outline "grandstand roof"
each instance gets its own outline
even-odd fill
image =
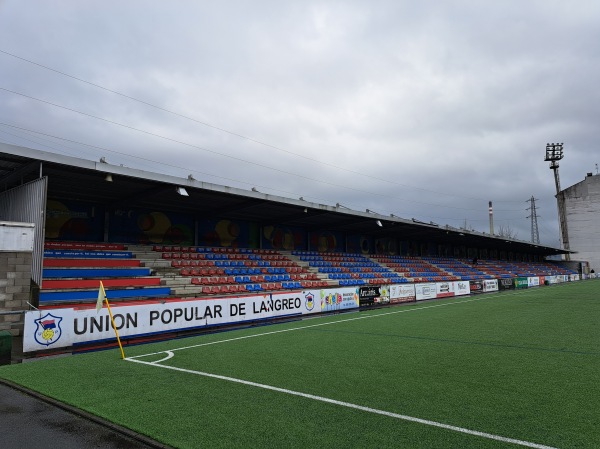
[[[44,176],[48,177],[48,197],[56,199],[91,202],[117,207],[164,210],[194,215],[199,218],[224,218],[253,221],[265,225],[274,224],[305,228],[311,231],[329,230],[356,234],[435,242],[442,244],[462,245],[543,255],[566,254],[564,250],[517,240],[507,240],[502,237],[409,219],[352,210],[343,207],[315,203],[287,198],[236,188],[114,165],[100,161],[96,162],[23,147],[0,143],[0,192]],[[182,196],[176,192],[176,187],[184,187],[189,196]],[[106,182],[106,174],[112,175],[113,182]]]

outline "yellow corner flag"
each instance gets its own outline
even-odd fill
[[[96,309],[98,313],[101,310],[103,306],[103,303],[106,297],[106,293],[104,289],[102,281],[100,281],[100,285],[96,305]]]
[[[109,313],[112,324],[113,329],[114,329],[117,340],[120,350],[122,358],[123,360],[125,357],[124,352],[117,328],[115,324],[114,319],[106,294],[102,281],[100,281],[100,285],[98,295],[96,306],[97,313],[102,309],[103,305],[103,301],[106,302],[107,309]]]

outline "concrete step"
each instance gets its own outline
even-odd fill
[[[202,286],[189,285],[188,286],[184,286],[172,288],[171,291],[171,295],[174,296],[183,296],[198,295],[202,293]]]
[[[161,280],[161,285],[172,287],[184,286],[191,285],[191,277],[172,277],[168,278],[162,277]]]
[[[143,259],[140,261],[142,266],[146,267],[155,268],[170,268],[171,266],[171,261],[170,261],[163,259]]]
[[[153,251],[148,252],[144,252],[132,251],[133,254],[135,258],[140,259],[146,259],[151,260],[158,259],[162,259],[162,254],[157,252],[151,252]]]

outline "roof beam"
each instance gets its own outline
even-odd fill
[[[22,165],[18,168],[0,179],[0,183],[7,185],[11,184],[16,181],[21,181],[23,177],[28,175],[36,170],[40,170],[39,169],[42,163],[38,161],[33,161]]]

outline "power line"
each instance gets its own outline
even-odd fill
[[[127,125],[108,119],[84,112],[35,97],[2,87],[0,87],[0,90],[17,95],[55,107],[79,114],[81,115],[145,134],[172,142],[218,155],[231,159],[282,173],[288,175],[294,176],[311,181],[358,192],[365,193],[376,196],[392,198],[419,204],[455,209],[468,210],[479,210],[479,209],[459,207],[413,200],[405,198],[400,198],[393,195],[378,193],[347,186],[340,185],[319,179],[309,177],[295,172],[291,172],[244,159],[192,144]]]
[[[404,184],[394,181],[374,176],[342,167],[331,163],[325,162],[255,139],[208,123],[174,111],[153,104],[148,102],[111,89],[39,63],[0,49],[0,53],[4,54],[47,70],[89,85],[120,96],[156,109],[194,122],[217,130],[249,141],[258,144],[320,164],[328,166],[357,175],[362,176],[382,182],[431,193],[453,197],[484,201],[482,198],[470,197],[435,191],[419,187]],[[498,202],[517,202],[508,200],[495,200]]]
[[[0,125],[12,127],[29,133],[42,135],[47,137],[81,145],[124,156],[131,157],[127,154],[96,145],[93,145],[48,134],[0,122]],[[248,185],[249,186],[256,186],[262,189],[284,193],[290,195],[297,196],[297,193],[269,187],[254,183],[247,182],[236,179],[220,176],[194,170],[196,173],[200,173],[204,175]],[[60,153],[66,153],[76,157],[76,154],[64,150],[64,148],[57,148],[49,144],[40,142],[39,140],[29,139],[17,134],[11,133],[0,129],[0,133],[11,136],[19,140],[34,143],[43,147],[52,149]],[[163,165],[178,169],[185,170],[190,168],[155,161],[151,159],[133,156],[135,158],[141,159],[147,162]],[[312,199],[331,203],[334,204],[332,198],[323,198],[304,195],[308,199]],[[358,206],[352,203],[346,203],[358,211],[364,209],[364,206]],[[427,216],[428,218],[450,220],[459,220],[454,218],[447,218],[431,216]],[[399,217],[398,211],[391,211],[394,213]],[[40,140],[50,140],[48,139],[40,138]],[[479,221],[476,219],[471,219],[471,221]],[[389,209],[384,211],[390,213]]]
[[[185,170],[189,170],[191,167],[184,167],[168,163],[156,161],[155,160],[138,156],[132,156],[125,153],[114,150],[104,147],[93,145],[78,141],[64,138],[50,134],[45,133],[1,122],[0,125],[6,126],[17,129],[68,142],[78,144],[127,157],[131,157],[152,163],[177,169]],[[264,189],[268,189],[281,192],[295,195],[295,193],[276,189],[254,183],[243,181],[237,178],[230,178],[200,171],[194,169],[193,171],[200,174],[229,181],[237,182],[251,186],[257,186]],[[5,133],[19,138],[25,140],[29,140],[20,136],[2,131]],[[47,145],[30,140],[29,141],[42,145]],[[48,145],[47,146],[60,152],[61,151]]]
[[[168,163],[159,162],[152,159],[136,156],[131,156],[125,153],[107,148],[78,141],[64,138],[50,134],[1,122],[0,125],[6,126],[23,131],[36,134],[47,137],[81,145],[88,147],[97,149],[122,156],[136,158],[148,162],[183,170],[189,170],[191,167],[184,167]],[[299,193],[287,191],[237,179],[220,176],[200,171],[194,169],[193,171],[200,174],[229,181],[256,187],[267,190],[284,193],[296,197]],[[39,143],[34,140],[24,138],[15,134],[9,133],[5,131],[0,131],[4,133],[20,139],[32,142],[59,151],[63,151],[46,144]],[[330,198],[323,198],[304,195],[307,198],[332,203],[335,201]],[[357,211],[365,208],[351,204]],[[392,211],[397,214],[397,211]]]
[[[10,125],[0,122],[0,125],[8,126],[31,133],[43,135],[50,138],[62,140],[70,143],[74,143],[129,157],[127,154],[106,148],[88,144],[30,130],[12,125]],[[37,140],[25,138],[16,134],[10,133],[4,130],[0,130],[0,133],[15,137],[16,139],[34,143],[53,150],[77,156],[61,148],[57,148]],[[296,193],[273,188],[254,183],[245,182],[238,179],[233,179],[201,172],[198,172],[205,175],[249,185],[257,186],[262,189],[276,191],[291,195],[298,195]],[[456,221],[462,221],[462,218],[454,218],[425,215],[429,219]],[[160,163],[151,159],[143,158],[139,158],[149,162],[164,165],[184,170],[190,167],[181,167],[176,165]],[[333,203],[332,198],[323,198],[308,196],[305,198]],[[349,203],[356,210],[364,209],[364,207]],[[470,218],[469,221],[474,222],[486,221],[488,220]],[[399,214],[396,210],[391,212],[398,216]],[[510,221],[510,219],[500,219],[500,221]],[[389,214],[390,210],[383,209]],[[47,140],[49,139],[39,138],[42,140]],[[399,215],[410,215],[410,213]]]

